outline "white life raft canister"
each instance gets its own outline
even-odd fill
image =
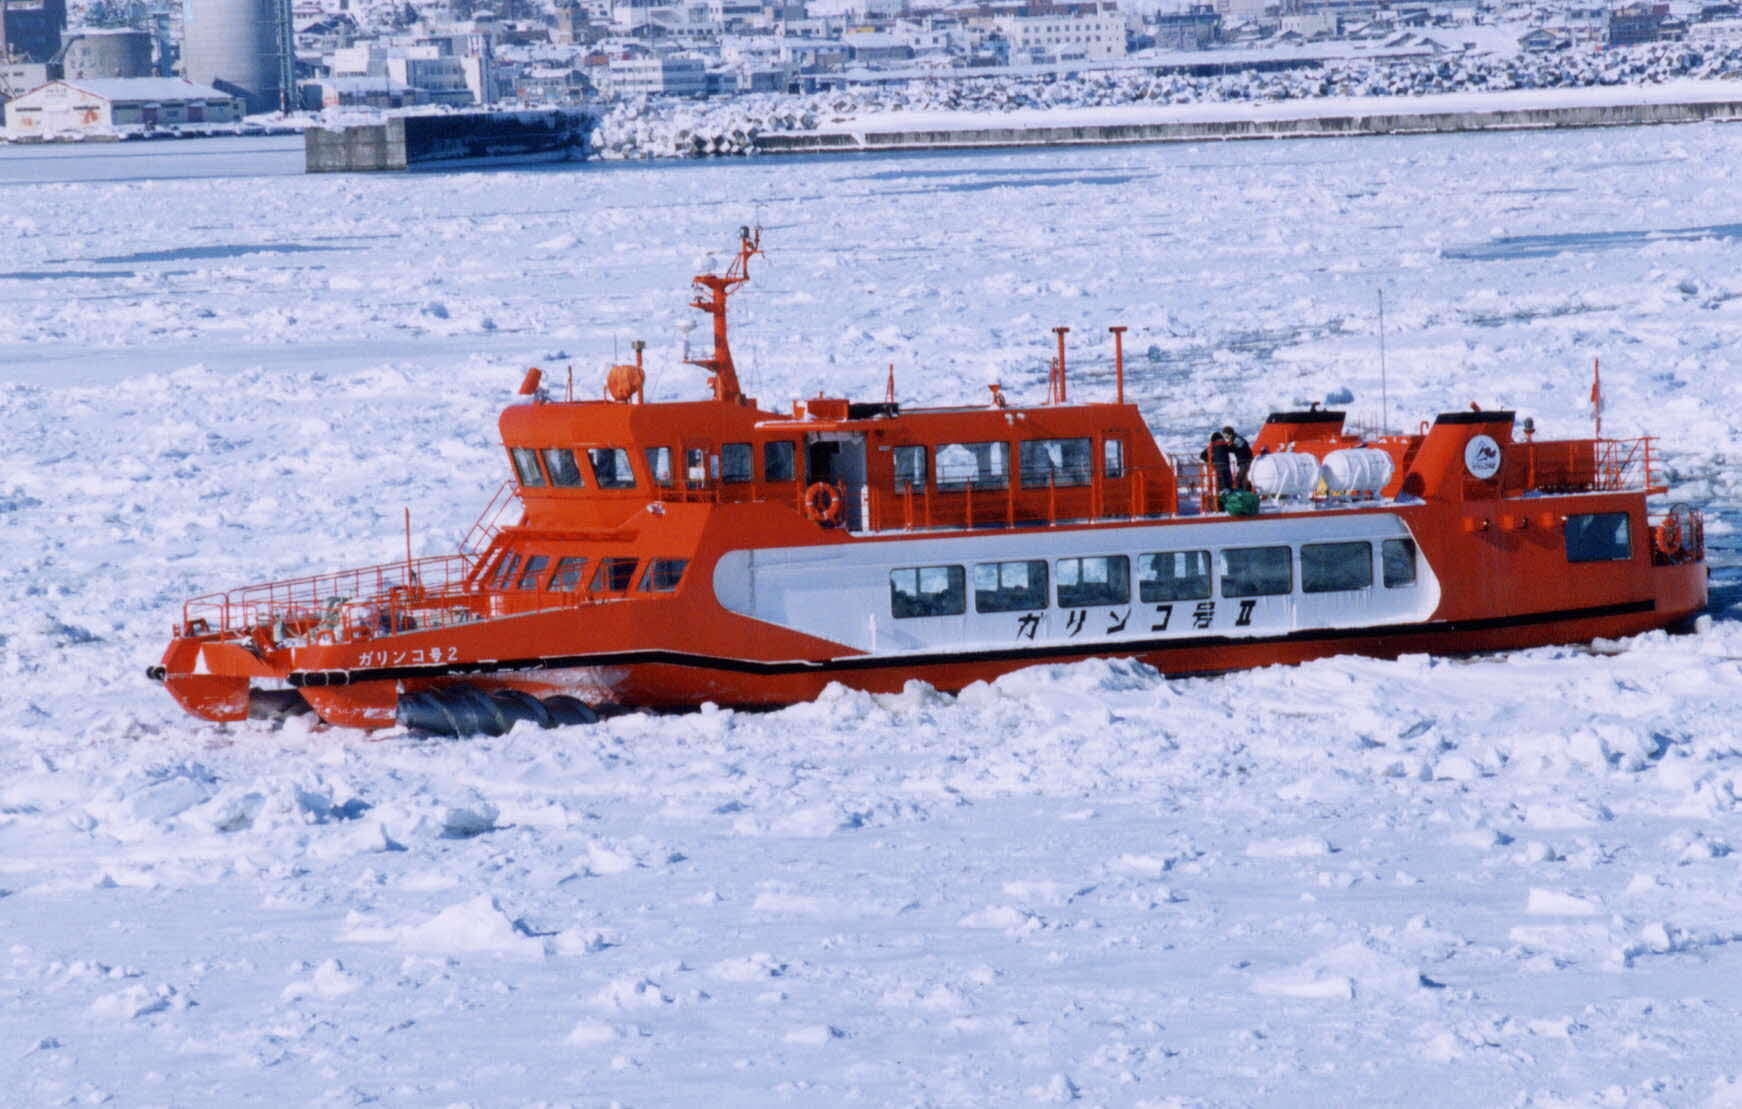
[[[1334,494],[1373,495],[1384,487],[1392,474],[1392,462],[1389,453],[1375,448],[1350,448],[1330,452],[1325,458],[1320,473],[1327,492]]]
[[[1248,476],[1254,490],[1263,495],[1289,497],[1305,497],[1312,493],[1318,474],[1318,464],[1312,454],[1281,452],[1261,455],[1252,462]]]

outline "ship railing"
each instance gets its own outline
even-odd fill
[[[277,637],[304,635],[325,624],[335,626],[345,606],[360,598],[384,598],[399,589],[406,597],[439,595],[467,588],[476,559],[463,555],[442,555],[252,585],[233,590],[196,597],[185,602],[179,634],[235,636],[280,626]]]
[[[1650,541],[1652,565],[1667,566],[1704,560],[1706,554],[1703,512],[1684,504],[1678,504],[1660,512],[1650,512],[1647,516],[1647,532]]]
[[[323,622],[304,636],[310,642],[354,643],[415,632],[427,632],[493,620],[587,606],[608,598],[578,590],[510,589],[467,582],[442,590],[391,590],[387,593],[345,601],[324,614]],[[430,657],[409,662],[437,662],[443,659]],[[400,651],[385,657],[390,663],[399,658]]]
[[[1639,490],[1656,491],[1655,438],[1649,436],[1627,439],[1594,439],[1513,442],[1506,451],[1501,478],[1501,496],[1506,497],[1535,492],[1547,494]],[[1484,496],[1484,484],[1466,476],[1466,494],[1475,497]]]
[[[1031,527],[1099,520],[1172,515],[1176,506],[1173,471],[1165,467],[1132,467],[1111,478],[1097,473],[1083,480],[1051,474],[1044,485],[1025,483],[1012,475],[950,482],[940,487],[935,481],[905,482],[893,488],[851,486],[846,497],[862,506],[857,514],[850,503],[847,514],[863,516],[863,530],[941,530]]]
[[[515,525],[524,521],[524,507],[520,498],[518,484],[512,479],[504,481],[481,512],[460,543],[459,550],[461,556],[474,560],[485,550],[504,526],[504,518],[518,506],[520,510]]]

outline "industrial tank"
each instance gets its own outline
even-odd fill
[[[62,66],[65,78],[134,78],[152,75],[152,38],[148,32],[129,28],[76,28],[63,32]]]
[[[210,85],[244,98],[251,113],[278,110],[290,68],[289,0],[187,0],[183,57],[185,77],[196,84]]]

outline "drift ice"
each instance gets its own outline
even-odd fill
[[[1539,440],[1507,410],[1446,412],[1409,434],[1356,435],[1337,411],[1272,413],[1255,439],[1249,491],[1211,465],[1164,456],[1124,389],[1122,356],[1113,403],[1069,400],[1062,328],[1044,405],[1011,405],[994,385],[989,402],[923,409],[825,396],[769,411],[741,392],[728,342],[727,298],[747,277],[761,237],[745,229],[729,272],[697,276],[694,306],[713,317],[710,398],[645,404],[641,361],[611,368],[602,400],[549,400],[534,370],[498,421],[511,476],[457,553],[236,589],[189,600],[161,663],[150,671],[189,713],[214,721],[239,720],[294,693],[329,724],[495,735],[524,720],[547,726],[591,719],[590,703],[667,709],[701,704],[776,705],[814,698],[830,681],[886,693],[916,678],[948,691],[1025,666],[1101,656],[1135,657],[1169,674],[1221,671],[1332,655],[1486,651],[1629,635],[1686,621],[1707,603],[1701,515],[1680,506],[1657,515],[1651,438]]]

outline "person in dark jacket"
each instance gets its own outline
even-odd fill
[[[1237,433],[1231,426],[1225,426],[1220,434],[1232,458],[1234,471],[1232,488],[1250,490],[1249,470],[1254,457],[1254,453],[1248,441]]]
[[[1218,494],[1225,493],[1234,487],[1231,466],[1231,453],[1227,442],[1222,432],[1213,432],[1210,438],[1208,446],[1200,455],[1200,459],[1212,465],[1216,476]]]

